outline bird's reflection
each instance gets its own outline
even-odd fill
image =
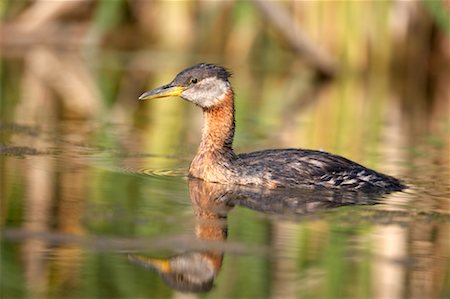
[[[266,213],[288,216],[299,216],[312,214],[318,211],[348,205],[364,205],[377,203],[373,199],[379,197],[379,194],[364,194],[352,192],[344,192],[326,190],[304,189],[287,189],[271,190],[239,186],[230,186],[205,182],[197,179],[189,179],[189,192],[194,212],[197,220],[195,230],[197,240],[216,241],[225,241],[227,237],[227,216],[230,210],[236,205],[244,206],[248,208]],[[216,250],[206,249],[187,252],[165,259],[132,254],[128,255],[130,261],[143,267],[155,270],[170,287],[178,291],[199,293],[209,291],[212,287],[216,276],[221,267],[224,254],[223,250]]]
[[[129,260],[139,265],[156,270],[164,281],[172,288],[184,292],[206,292],[212,288],[215,276],[221,267],[224,253],[219,250],[206,250],[204,251],[192,251],[177,255],[167,259],[161,259],[136,255],[129,255]],[[194,179],[189,181],[189,190],[193,208],[197,219],[196,226],[196,236],[198,240],[217,241],[224,241],[227,237],[227,215],[232,206],[228,205],[228,193],[221,185],[208,183]]]

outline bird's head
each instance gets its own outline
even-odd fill
[[[174,96],[178,96],[203,108],[209,108],[213,106],[226,96],[227,93],[231,91],[231,86],[229,80],[230,72],[223,67],[211,64],[201,63],[188,68],[177,74],[174,80],[168,84],[162,86],[146,92],[139,97],[140,100],[160,98]]]

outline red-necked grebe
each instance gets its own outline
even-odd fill
[[[232,145],[235,127],[234,108],[234,94],[229,81],[230,73],[224,68],[216,65],[203,63],[195,65],[180,72],[173,81],[168,84],[146,92],[139,97],[139,100],[178,96],[193,103],[202,108],[205,121],[200,146],[190,166],[189,175],[206,181],[227,184],[253,185],[271,188],[284,187],[322,187],[338,189],[349,189],[365,191],[400,191],[406,187],[395,178],[364,167],[343,157],[316,150],[292,149],[273,149],[249,153],[237,154],[233,151]]]

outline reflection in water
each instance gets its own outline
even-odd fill
[[[215,241],[225,241],[227,237],[227,214],[236,205],[244,206],[254,210],[286,216],[292,215],[297,216],[311,214],[318,211],[348,205],[359,205],[376,204],[375,199],[381,194],[372,194],[331,190],[297,189],[278,189],[274,190],[232,185],[225,185],[205,182],[197,179],[189,179],[189,191],[192,204],[197,221],[195,231],[198,240]],[[156,258],[132,254],[128,255],[130,261],[146,268],[156,270],[163,280],[173,289],[184,292],[207,292],[212,288],[214,280],[222,265],[224,252],[220,250],[203,250],[183,253],[169,258]]]
[[[129,298],[142,297],[141,288],[148,292],[161,283],[160,278],[137,267],[123,258],[122,252],[135,252],[128,257],[134,263],[154,270],[174,289],[186,292],[205,292],[211,290],[210,296],[225,298],[248,297],[297,297],[307,293],[313,298],[327,298],[359,292],[360,297],[389,298],[445,298],[448,293],[449,216],[448,176],[438,168],[424,169],[429,177],[418,177],[415,182],[419,187],[384,198],[380,205],[363,207],[355,205],[372,205],[380,195],[322,190],[274,190],[210,184],[195,180],[189,181],[190,196],[196,217],[196,242],[180,223],[192,221],[191,207],[186,205],[186,187],[182,178],[162,173],[166,157],[150,157],[159,170],[143,177],[140,171],[123,171],[137,168],[150,158],[131,148],[124,155],[106,150],[107,159],[89,153],[104,154],[101,150],[93,151],[83,144],[89,142],[88,130],[93,127],[76,122],[72,127],[63,122],[58,125],[58,133],[49,135],[44,132],[37,134],[24,127],[5,125],[2,132],[10,134],[15,144],[24,145],[33,150],[4,146],[0,163],[5,163],[6,188],[2,189],[2,211],[5,215],[2,230],[2,269],[6,274],[6,298],[21,298],[14,291],[23,290],[34,298],[65,297],[94,297],[99,292],[118,287],[102,297]],[[185,251],[171,258],[154,258],[157,250]],[[156,297],[168,297],[169,288],[160,288]],[[227,215],[232,208],[232,220],[227,224]],[[262,217],[254,210],[277,217]],[[143,274],[151,278],[143,285]],[[356,207],[328,210],[349,205]],[[228,225],[231,234],[226,242]],[[164,163],[156,165],[156,158]],[[141,255],[145,250],[150,256]],[[270,249],[270,257],[264,254]]]
[[[142,266],[154,269],[159,273],[161,277],[168,285],[177,290],[187,292],[205,292],[212,288],[215,276],[222,266],[223,255],[223,251],[217,250],[208,250],[204,251],[197,251],[184,253],[167,259],[160,259],[152,258],[136,255],[129,255],[130,260],[137,263]],[[207,183],[196,179],[189,180],[189,190],[192,203],[197,220],[196,227],[196,236],[198,240],[217,241],[224,241],[227,237],[227,215],[232,206],[229,202],[231,192],[223,185]]]
[[[70,152],[73,148],[72,144],[59,141],[73,133],[69,128],[61,125],[55,133],[54,140],[42,137],[42,132],[23,126],[8,125],[3,128],[17,133],[12,137],[15,142],[29,145],[25,147],[3,146],[1,152],[12,157],[16,156],[23,158],[24,197],[24,219],[22,228],[26,231],[33,233],[51,232],[55,230],[61,233],[79,236],[85,234],[80,220],[85,209],[83,199],[87,191],[88,182],[86,178],[87,172],[87,166],[81,163],[77,156],[66,156],[63,163],[58,163],[56,152]],[[79,270],[82,251],[78,245],[64,244],[52,249],[47,240],[31,239],[24,240],[21,244],[20,249],[22,256],[24,276],[28,291],[38,297],[46,297],[50,289],[46,283],[46,278],[53,275],[58,278],[54,280],[54,286],[64,288],[76,284]],[[81,122],[76,125],[76,133],[88,131],[88,127],[85,123]],[[90,134],[78,134],[79,142],[84,142],[89,138]],[[47,260],[47,255],[50,250],[56,259],[50,264]],[[33,155],[33,159],[26,159],[28,155]],[[40,132],[41,138],[36,138]],[[43,121],[41,125],[47,125]],[[14,159],[8,162],[13,163]]]

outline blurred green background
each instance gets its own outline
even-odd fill
[[[235,208],[229,215],[229,241],[266,248],[271,254],[227,254],[212,292],[199,297],[222,298],[448,298],[450,281],[449,266],[450,128],[450,6],[448,1],[160,1],[117,0],[97,1],[28,1],[0,0],[1,85],[0,90],[0,168],[1,225],[8,238],[2,240],[1,290],[3,298],[158,298],[186,296],[169,289],[155,273],[132,266],[119,250],[108,248],[104,240],[124,242],[131,238],[167,241],[163,247],[137,248],[150,255],[169,256],[181,248],[166,240],[166,236],[192,236],[195,222],[184,175],[199,142],[202,124],[201,111],[178,98],[141,103],[136,98],[146,90],[168,82],[182,69],[200,62],[221,64],[233,72],[232,83],[236,96],[237,129],[234,147],[238,152],[287,147],[322,149],[345,156],[374,169],[403,178],[414,190],[386,198],[380,211],[403,211],[401,215],[386,213],[386,219],[366,217],[363,210],[353,207],[294,221],[270,217],[246,208]],[[28,238],[26,232],[39,233]]]
[[[379,124],[386,122],[401,126],[407,139],[438,134],[448,134],[449,105],[448,76],[449,68],[448,37],[450,33],[448,1],[323,1],[301,2],[233,1],[119,1],[3,1],[0,8],[2,17],[2,103],[2,121],[35,121],[51,117],[91,119],[137,123],[143,126],[151,126],[155,132],[163,132],[172,141],[165,141],[156,133],[148,136],[157,140],[161,150],[168,142],[177,143],[177,136],[201,117],[199,113],[191,112],[192,108],[173,100],[138,105],[137,96],[145,90],[171,80],[174,75],[186,67],[199,62],[223,64],[234,72],[233,84],[237,94],[238,120],[249,120],[252,127],[245,127],[245,121],[238,128],[237,145],[245,146],[246,134],[271,134],[291,145],[356,150],[360,147],[370,149],[382,134]],[[324,87],[318,80],[325,77],[332,78],[331,83]],[[175,113],[178,120],[175,125],[169,118]]]

